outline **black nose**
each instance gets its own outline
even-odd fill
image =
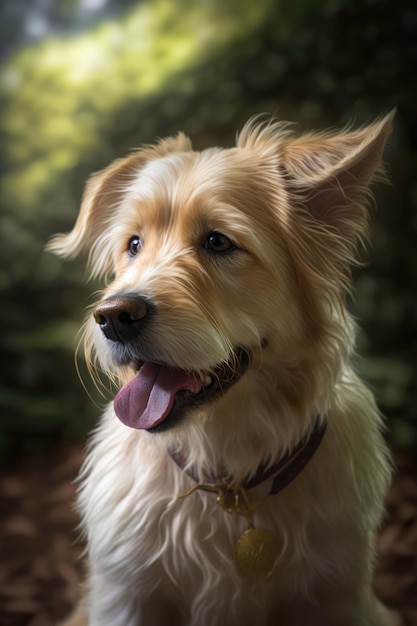
[[[150,303],[143,298],[138,296],[116,295],[105,300],[99,304],[93,312],[94,319],[99,325],[105,336],[111,341],[124,343],[128,341],[138,334],[149,314],[150,308]]]

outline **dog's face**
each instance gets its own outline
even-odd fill
[[[291,359],[302,332],[294,275],[280,224],[273,210],[273,200],[268,195],[269,180],[263,174],[261,164],[236,149],[228,151],[188,152],[176,153],[149,161],[126,189],[118,210],[118,224],[114,226],[114,242],[115,278],[94,313],[96,322],[91,328],[97,352],[110,364],[125,365],[137,370],[145,366],[131,386],[131,396],[125,390],[115,407],[129,424],[160,430],[170,427],[190,409],[217,398],[240,379],[251,362],[260,358],[260,353],[272,343],[283,361]],[[151,369],[149,375],[156,377],[156,386],[166,385],[165,394],[159,389],[147,395],[142,375],[149,370],[149,364],[159,364],[159,370]],[[139,401],[135,391],[140,382],[139,393],[151,398],[152,410],[138,411]],[[286,203],[285,190],[281,188],[282,206]]]
[[[124,386],[115,399],[115,411],[125,424],[155,433],[170,430],[208,405],[227,403],[232,389],[244,394],[254,376],[263,377],[267,388],[280,386],[289,403],[299,395],[301,386],[311,387],[319,367],[335,368],[348,335],[344,322],[341,295],[347,283],[348,267],[357,238],[364,234],[366,215],[361,201],[377,165],[391,123],[389,118],[357,133],[290,138],[280,125],[246,126],[235,149],[195,152],[182,134],[117,162],[89,181],[78,221],[72,233],[57,240],[52,246],[59,252],[70,255],[88,247],[94,272],[111,274],[113,278],[87,324],[87,344],[105,368],[118,371]]]

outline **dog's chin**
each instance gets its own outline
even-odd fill
[[[197,410],[211,403],[228,392],[244,375],[250,365],[252,350],[240,347],[235,350],[228,361],[212,368],[206,373],[198,373],[188,372],[160,362],[139,359],[130,365],[136,370],[136,378],[123,387],[115,399],[114,406],[116,414],[123,423],[129,427],[141,429],[153,434],[162,433],[171,430],[181,424]],[[160,415],[156,414],[153,405],[157,405]],[[142,378],[147,379],[148,382],[142,383]],[[153,382],[149,383],[149,378],[153,378]],[[169,390],[170,383],[174,389]],[[146,402],[142,396],[147,396]],[[173,378],[176,384],[172,383]]]

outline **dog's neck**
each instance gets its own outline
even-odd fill
[[[226,475],[211,473],[205,475],[203,481],[200,480],[198,473],[193,466],[190,467],[182,452],[172,448],[168,450],[169,454],[178,467],[182,470],[195,482],[210,488],[229,486],[233,489],[237,487],[249,490],[272,478],[272,485],[269,491],[269,495],[274,495],[280,492],[296,478],[314,455],[322,440],[327,426],[327,418],[320,417],[314,420],[314,425],[298,442],[292,449],[286,451],[272,464],[262,461],[255,472],[247,476],[237,485],[233,477]]]

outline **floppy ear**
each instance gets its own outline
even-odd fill
[[[375,174],[382,173],[381,160],[385,143],[391,131],[395,110],[377,122],[358,131],[335,134],[308,134],[295,139],[286,140],[280,147],[281,162],[289,190],[297,205],[302,207],[308,217],[326,230],[343,239],[345,244],[355,244],[357,238],[366,233],[367,216],[365,199],[369,195],[368,187]]]
[[[161,158],[175,151],[188,151],[192,149],[190,140],[180,132],[177,137],[165,139],[155,146],[144,148],[123,159],[119,159],[103,170],[91,176],[86,185],[82,199],[80,211],[73,229],[70,233],[55,235],[47,246],[47,250],[67,258],[75,257],[84,250],[88,250],[88,260],[94,276],[109,270],[109,257],[105,263],[102,255],[95,255],[96,243],[112,224],[119,205],[128,186],[135,178],[143,166],[149,161],[157,158]]]

